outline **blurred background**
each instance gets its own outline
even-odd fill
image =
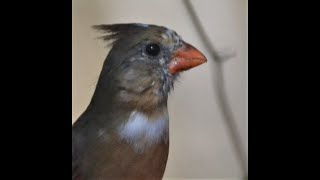
[[[219,108],[214,90],[215,87],[213,73],[215,65],[208,55],[209,53],[201,40],[182,0],[163,0],[159,1],[153,0],[72,0],[72,123],[76,120],[86,108],[92,96],[104,61],[110,49],[106,45],[102,40],[96,38],[101,35],[90,27],[99,24],[126,23],[138,22],[165,26],[174,30],[185,40],[204,53],[208,58],[208,63],[192,69],[182,74],[181,80],[176,84],[175,89],[169,98],[170,132],[170,152],[164,179],[241,179],[243,175],[238,159],[221,112]],[[193,0],[191,2],[210,40],[219,51],[232,50],[236,52],[236,56],[227,61],[223,65],[227,95],[234,114],[240,139],[244,146],[247,159],[248,157],[248,106],[247,102],[248,96],[248,17],[248,0]]]

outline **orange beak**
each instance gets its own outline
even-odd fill
[[[188,70],[192,68],[200,65],[208,61],[207,60],[206,58],[201,52],[191,45],[187,43],[184,43],[184,45],[176,50],[169,64],[169,71],[172,75],[177,73],[180,72]]]

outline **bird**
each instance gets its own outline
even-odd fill
[[[185,41],[175,31],[163,26],[138,23],[121,23],[117,24],[103,24],[92,26],[96,30],[102,32],[101,38],[110,44],[111,48],[103,64],[92,99],[85,110],[72,126],[72,180],[95,180],[116,179],[159,180],[163,178],[169,154],[169,130],[168,97],[181,73],[207,62],[206,57],[197,49]]]

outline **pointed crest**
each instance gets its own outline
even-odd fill
[[[127,24],[107,24],[97,25],[93,26],[93,28],[105,34],[99,38],[101,38],[106,41],[113,41],[109,44],[113,45],[112,44],[123,37],[124,35],[129,36],[137,33],[149,27],[151,25],[136,23],[131,23]]]

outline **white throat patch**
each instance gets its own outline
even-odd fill
[[[156,119],[150,119],[145,115],[141,112],[133,111],[130,116],[127,122],[120,126],[118,130],[121,139],[126,141],[131,144],[136,152],[142,152],[147,147],[151,145],[159,143],[161,141],[168,141],[169,123],[168,114],[164,113],[163,115]]]

